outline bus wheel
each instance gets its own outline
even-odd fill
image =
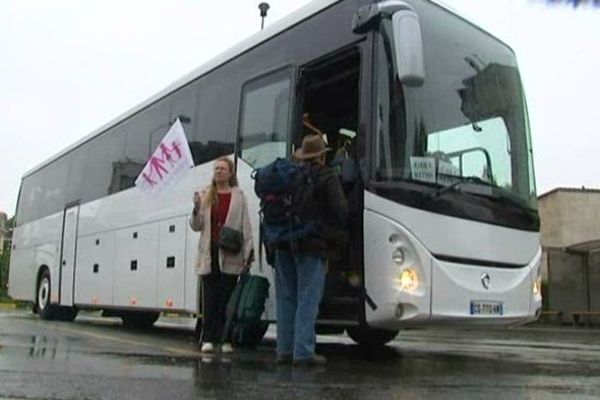
[[[68,322],[72,322],[76,317],[78,313],[78,309],[74,307],[61,307],[57,310],[56,315],[56,319],[62,321]]]
[[[48,320],[53,320],[56,316],[56,306],[53,306],[50,301],[51,289],[50,272],[46,269],[44,269],[41,276],[38,284],[37,291],[36,306],[37,312],[41,319]]]
[[[127,311],[120,314],[123,324],[126,328],[139,329],[147,329],[153,326],[153,325],[158,319],[161,313],[155,312]]]
[[[395,338],[399,332],[399,330],[395,330],[379,329],[361,326],[349,327],[346,330],[351,339],[360,345],[366,347],[382,347]]]

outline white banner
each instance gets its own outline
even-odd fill
[[[149,194],[157,194],[167,186],[175,183],[183,176],[185,171],[194,166],[193,160],[183,127],[179,119],[177,119],[159,144],[135,182],[135,184],[140,190]]]

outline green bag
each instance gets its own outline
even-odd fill
[[[268,322],[260,320],[265,308],[265,302],[268,297],[270,284],[266,278],[250,274],[246,272],[241,274],[238,282],[231,296],[226,309],[226,322],[224,332],[224,341],[230,341],[236,344],[248,345],[252,346],[258,344],[262,339],[268,327]]]

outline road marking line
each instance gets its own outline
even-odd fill
[[[168,353],[172,353],[195,357],[200,357],[200,353],[196,352],[169,346],[156,346],[145,342],[115,337],[109,335],[101,334],[78,330],[71,328],[61,327],[53,325],[47,325],[40,321],[28,320],[24,320],[35,324],[47,326],[53,329],[77,335],[83,335],[102,340],[116,342],[124,344],[149,348],[162,351]]]

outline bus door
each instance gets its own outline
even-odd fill
[[[67,205],[64,211],[63,218],[63,223],[61,243],[61,253],[59,275],[59,301],[61,305],[72,307],[73,303],[76,251],[79,210],[79,204],[74,205]]]
[[[359,95],[361,59],[358,46],[352,46],[303,66],[300,70],[298,82],[298,113],[292,151],[300,146],[303,137],[309,134],[324,134],[327,144],[332,150],[327,153],[327,164],[337,172],[349,206],[349,214],[344,228],[349,238],[347,242],[338,244],[339,251],[338,260],[329,260],[324,297],[320,308],[319,321],[359,321],[363,304],[362,253],[362,186],[359,169],[358,147],[364,138],[359,138]]]
[[[259,243],[260,237],[259,199],[254,194],[254,180],[250,178],[254,169],[263,167],[279,157],[285,158],[289,153],[290,143],[291,107],[295,82],[296,69],[290,66],[285,66],[250,79],[243,85],[242,90],[239,126],[238,133],[237,172],[240,188],[246,193],[255,242]],[[266,277],[274,283],[274,275],[272,267],[268,267],[267,254],[263,250],[263,246],[257,246],[258,254],[256,254],[257,266],[255,273]],[[266,303],[265,319],[275,319],[275,296],[269,296]]]

